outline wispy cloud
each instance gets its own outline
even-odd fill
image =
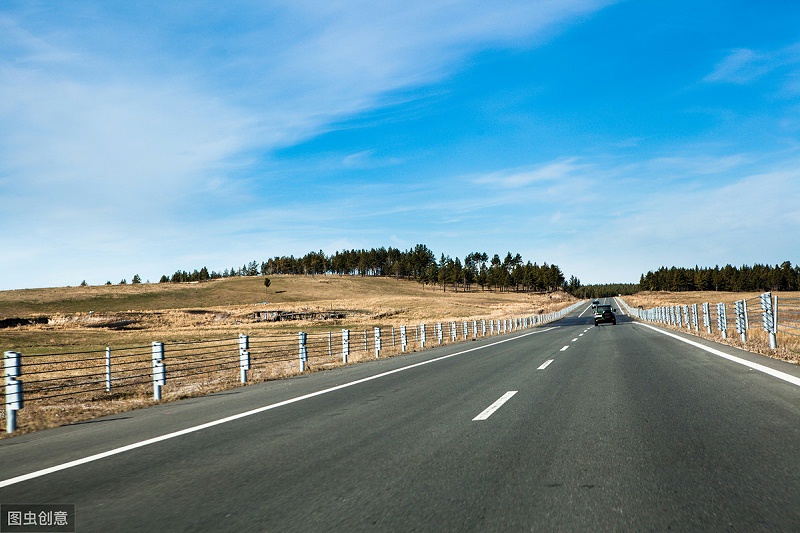
[[[345,156],[342,160],[343,166],[350,169],[372,169],[396,165],[402,162],[400,158],[378,155],[375,150],[366,150]]]
[[[773,51],[760,51],[744,48],[732,50],[722,61],[717,64],[712,72],[705,77],[705,81],[709,82],[743,84],[749,84],[776,70],[789,68],[795,71],[800,65],[800,43],[795,43]]]
[[[581,173],[587,172],[587,165],[577,164],[577,157],[550,162],[540,166],[524,169],[502,170],[472,178],[473,182],[480,185],[494,185],[506,188],[517,188],[529,186],[537,183],[558,181],[572,178]]]

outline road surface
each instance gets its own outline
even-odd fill
[[[75,503],[77,531],[624,531],[799,531],[800,525],[800,372],[796,366],[680,334],[669,336],[620,314],[617,325],[594,326],[588,304],[559,322],[535,329],[224,392],[0,441],[0,503]],[[685,337],[742,360],[730,360],[674,337]],[[750,361],[774,370],[774,376],[741,363]]]

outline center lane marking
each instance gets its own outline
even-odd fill
[[[562,352],[568,349],[569,347],[568,345],[563,347],[559,350]]]
[[[539,367],[538,366],[537,370],[542,370],[548,367],[548,366],[555,360],[551,359],[549,360],[548,360]]]
[[[472,421],[481,421],[487,419],[505,403],[519,391],[508,391],[496,401],[477,416]]]

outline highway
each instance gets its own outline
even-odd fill
[[[594,326],[588,304],[557,323],[529,330],[232,390],[0,441],[0,503],[75,503],[78,532],[149,531],[799,531],[800,522],[800,369],[795,366],[679,333],[670,336],[618,314],[618,324]],[[773,370],[771,375],[674,338],[680,337]]]

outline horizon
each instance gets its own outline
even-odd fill
[[[101,2],[64,3],[10,1],[0,8],[0,250],[0,290],[112,284],[138,276],[153,282],[178,270],[207,268],[216,272],[260,258],[391,246],[405,251],[422,242],[437,253],[462,259],[474,250],[520,253],[525,261],[553,264],[585,285],[638,283],[640,276],[663,267],[800,263],[800,3],[783,0],[762,5],[702,1],[669,3],[592,0],[479,2],[349,3],[329,5],[303,1],[242,2],[226,7],[200,0],[183,4]]]

